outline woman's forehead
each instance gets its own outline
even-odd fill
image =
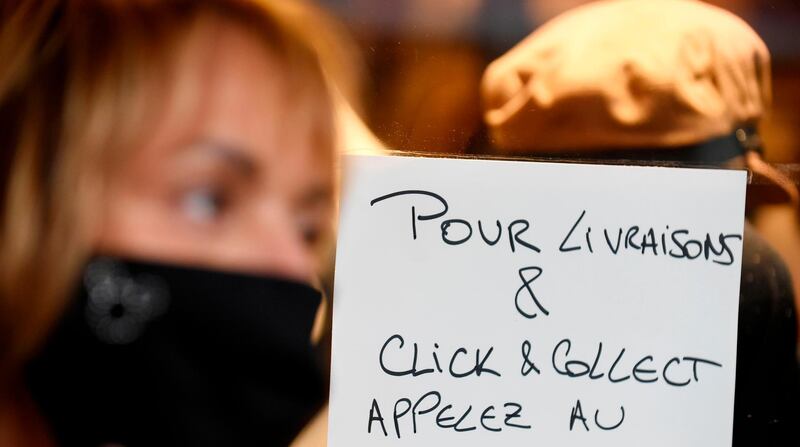
[[[200,24],[178,49],[179,53],[175,55],[172,75],[165,88],[167,94],[161,99],[156,99],[160,115],[143,145],[150,152],[157,156],[160,151],[178,150],[199,141],[222,141],[227,145],[245,150],[257,162],[262,159],[321,152],[313,149],[317,144],[315,136],[320,125],[313,110],[319,109],[323,98],[315,98],[302,91],[296,91],[298,83],[288,82],[291,68],[253,32],[221,21]]]

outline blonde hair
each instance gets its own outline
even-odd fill
[[[0,9],[0,59],[4,64],[0,76],[0,246],[0,381],[16,374],[53,325],[70,294],[79,271],[91,252],[89,237],[104,173],[115,164],[124,148],[136,147],[138,135],[145,133],[165,89],[171,89],[170,72],[189,35],[209,19],[241,27],[261,38],[288,73],[286,78],[305,100],[314,97],[317,142],[323,153],[333,156],[333,113],[320,61],[320,42],[306,33],[303,20],[318,15],[298,2],[226,0],[90,0],[21,2]]]

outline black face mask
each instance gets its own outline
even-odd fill
[[[38,356],[30,362],[25,375],[32,394],[60,445],[96,446],[109,443],[125,445],[198,445],[221,446],[252,445],[270,446],[287,445],[321,405],[324,398],[324,385],[309,337],[321,294],[308,286],[283,280],[175,266],[97,258],[87,266],[78,293]]]

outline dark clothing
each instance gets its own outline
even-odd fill
[[[287,446],[324,403],[324,388],[310,335],[322,295],[310,286],[286,279],[137,260],[97,258],[87,265],[73,300],[43,348],[27,367],[28,386],[60,446],[93,446],[110,445],[139,446]]]
[[[745,224],[738,326],[737,358],[734,417],[733,446],[800,446],[800,374],[797,359],[797,324],[792,281],[782,260],[750,225]]]

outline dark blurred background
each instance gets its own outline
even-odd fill
[[[480,102],[480,78],[486,66],[546,21],[562,12],[588,2],[584,0],[317,0],[320,4],[340,19],[354,37],[364,65],[355,69],[361,76],[361,104],[354,104],[376,135],[393,149],[461,154],[465,153],[484,154],[489,143],[482,125]],[[798,183],[800,179],[800,0],[735,0],[731,1],[708,1],[739,15],[763,37],[772,55],[773,105],[759,128],[765,144],[765,158]],[[786,205],[751,206],[750,217],[760,231],[784,257],[794,279],[797,300],[800,305],[800,221],[797,209]]]
[[[485,145],[481,128],[479,85],[484,68],[544,22],[562,12],[588,2],[584,0],[319,0],[320,4],[336,15],[347,27],[359,46],[364,62],[362,113],[373,131],[392,148],[452,153],[481,152]],[[796,0],[736,0],[709,2],[734,12],[750,24],[766,42],[773,57],[773,108],[761,128],[766,145],[766,158],[772,162],[789,163],[800,161],[800,62],[800,3]]]

